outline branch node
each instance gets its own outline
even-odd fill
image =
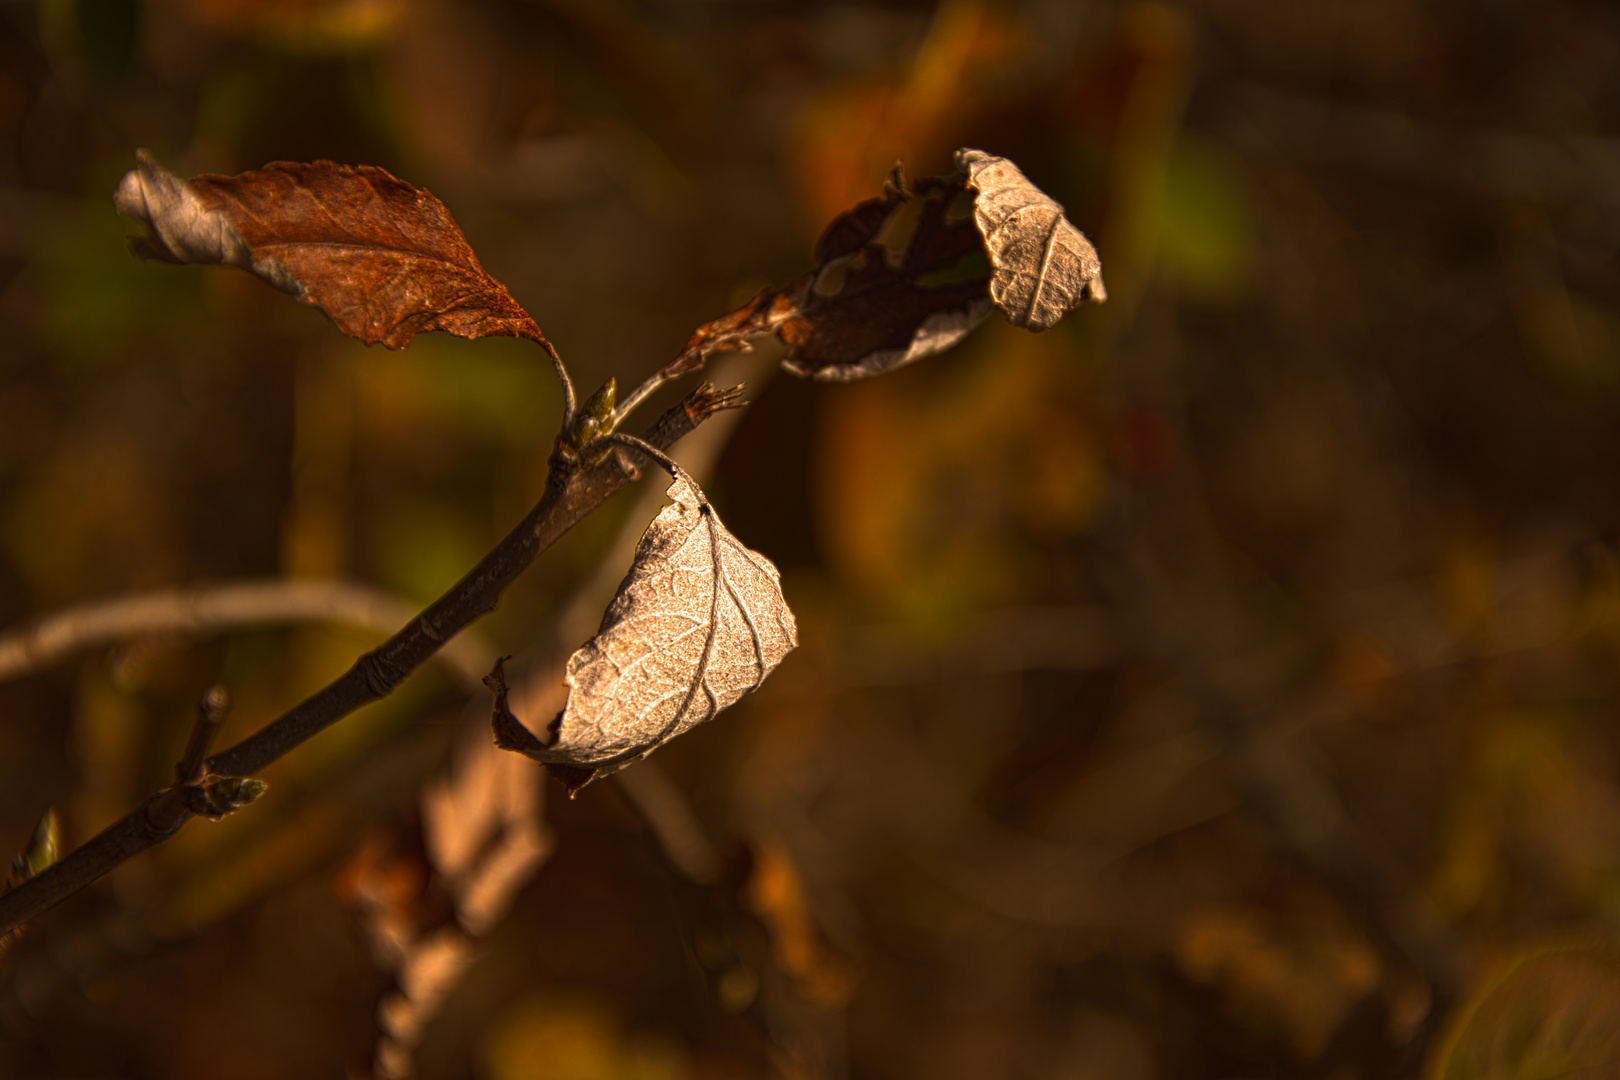
[[[208,771],[207,752],[228,708],[229,700],[227,690],[217,683],[204,693],[197,706],[197,716],[183,756],[176,766],[174,786],[160,793],[143,808],[142,822],[154,840],[162,840],[179,828],[188,816],[195,814],[216,820],[258,798],[267,788],[263,781],[248,778],[221,776]]]
[[[615,447],[614,452],[615,459],[621,470],[629,480],[633,482],[639,480],[641,476],[641,471],[639,467],[622,448]]]
[[[255,778],[239,777],[208,777],[204,783],[186,786],[182,790],[186,807],[191,813],[213,820],[218,820],[259,798],[268,789],[266,782]]]
[[[362,655],[355,664],[368,691],[375,697],[379,698],[388,695],[403,679],[407,672],[388,658],[382,655],[380,650],[373,650]]]

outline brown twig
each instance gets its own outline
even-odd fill
[[[211,688],[199,702],[197,718],[184,753],[176,768],[176,784],[149,797],[139,808],[37,876],[0,898],[0,919],[4,920],[3,934],[83,888],[129,858],[171,837],[193,815],[192,796],[208,777],[204,754],[222,719],[227,697],[218,686]],[[23,912],[13,918],[13,907]]]
[[[223,718],[228,704],[227,690],[222,685],[215,685],[204,694],[198,705],[196,721],[181,759],[176,768],[176,785],[197,784],[205,774],[204,764],[207,752]]]
[[[146,804],[144,816],[151,832],[172,835],[197,809],[197,798],[216,777],[210,776],[206,767],[206,755],[223,719],[228,703],[228,696],[224,686],[214,685],[198,701],[195,721],[185,749],[175,768],[175,783]]]
[[[234,582],[159,591],[100,600],[67,608],[0,636],[0,682],[21,677],[74,652],[143,634],[200,635],[234,627],[284,622],[331,621],[391,633],[416,613],[414,606],[366,586],[340,581],[272,579],[263,581]],[[439,657],[453,668],[460,682],[476,688],[487,670],[486,651],[461,638],[446,645]]]
[[[586,462],[561,438],[553,455],[546,490],[532,511],[463,578],[383,644],[361,656],[346,673],[245,740],[204,762],[205,773],[226,777],[248,777],[356,709],[388,694],[408,675],[437,652],[449,638],[496,606],[502,593],[535,558],[628,481],[613,454]],[[0,898],[0,934],[53,907],[133,856],[171,837],[191,815],[189,809],[173,805],[180,789],[170,788],[151,797],[132,813],[88,841],[40,875]],[[720,409],[734,406],[739,388],[717,390],[705,383],[666,413],[643,436],[650,445],[664,450]]]

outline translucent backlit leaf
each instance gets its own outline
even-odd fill
[[[550,765],[574,790],[641,757],[668,740],[709,719],[757,687],[797,643],[795,620],[782,594],[778,572],[768,559],[744,546],[726,530],[701,492],[682,475],[666,491],[675,502],[659,513],[639,543],[631,570],[608,608],[597,635],[572,655],[565,670],[570,692],[566,707],[539,738],[509,711],[500,665],[487,681],[497,694],[494,719],[497,743]]]

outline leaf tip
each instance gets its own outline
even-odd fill
[[[545,765],[546,771],[564,785],[568,798],[575,799],[580,791],[591,784],[598,777],[600,770],[592,767],[572,765],[552,762]]]
[[[166,207],[179,204],[183,201],[182,182],[162,167],[148,150],[142,148],[135,151],[136,167],[125,173],[113,193],[114,208],[121,215],[139,222],[146,227],[148,236],[131,240],[131,248],[137,256],[153,261],[180,262],[185,261],[172,251],[162,238],[158,222]]]
[[[504,664],[511,659],[510,655],[498,657],[490,673],[483,678],[482,683],[500,699],[504,699],[508,689],[504,676]]]

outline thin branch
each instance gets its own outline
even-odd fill
[[[682,480],[693,489],[699,499],[707,504],[701,490],[691,476],[671,457],[659,449],[636,437],[616,432],[603,436],[604,441],[611,441],[637,450],[649,456],[668,472],[672,478]]]
[[[143,635],[200,636],[237,627],[289,622],[330,621],[390,633],[416,614],[415,606],[366,586],[341,581],[271,579],[171,589],[89,602],[55,612],[30,625],[0,635],[0,683],[23,676],[76,652]],[[477,688],[486,669],[485,651],[472,642],[458,639],[447,644],[439,656],[455,670],[460,683]]]
[[[629,480],[612,454],[585,461],[559,438],[545,492],[528,515],[462,579],[382,645],[361,656],[346,673],[250,737],[205,762],[206,773],[221,777],[248,777],[359,707],[385,696],[456,633],[495,607],[505,589],[546,549]],[[190,816],[189,810],[174,810],[175,787],[159,793],[35,878],[0,898],[0,935],[38,915],[132,857],[171,837]],[[735,403],[739,388],[717,391],[706,383],[666,413],[645,434],[646,442],[656,449],[667,448],[714,413]]]
[[[637,388],[621,400],[604,428],[611,431],[644,400],[663,385],[685,375],[701,370],[713,355],[727,353],[752,352],[757,342],[771,333],[796,310],[793,304],[779,305],[772,302],[785,296],[781,290],[766,288],[740,308],[698,328],[678,355],[651,375]],[[809,276],[787,288],[808,288]]]
[[[624,420],[639,404],[664,385],[701,369],[712,354],[718,352],[752,352],[754,347],[746,340],[721,348],[706,339],[701,345],[697,342],[705,335],[706,327],[700,329],[694,338],[677,358],[647,377],[638,387],[619,401],[606,427],[610,431]],[[763,330],[754,332],[753,337],[763,336]]]
[[[612,423],[616,424],[624,419],[643,401],[655,391],[672,379],[661,371],[658,371],[646,379],[619,403],[612,416]]]
[[[182,757],[176,768],[176,784],[198,784],[205,774],[204,764],[208,749],[223,719],[228,703],[228,693],[222,685],[215,685],[204,694],[198,705],[196,721]]]

